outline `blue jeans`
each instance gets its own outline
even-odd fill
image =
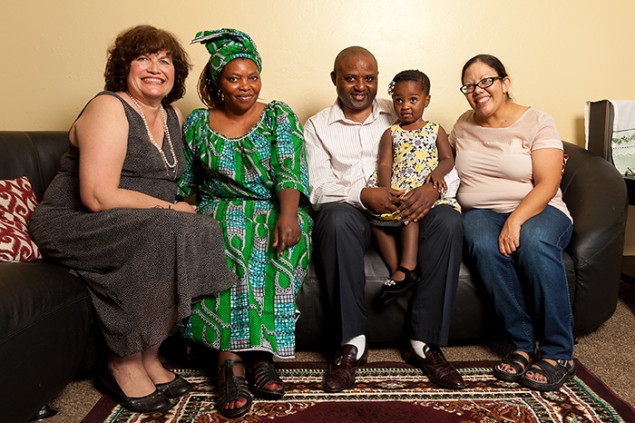
[[[467,252],[493,302],[496,314],[511,337],[515,350],[533,353],[537,340],[542,358],[570,360],[573,355],[573,319],[563,257],[563,251],[570,241],[572,234],[572,224],[568,217],[556,208],[548,205],[542,212],[526,221],[521,227],[519,247],[512,256],[507,257],[500,253],[498,245],[498,236],[509,214],[502,214],[486,209],[473,209],[463,214],[464,228]]]

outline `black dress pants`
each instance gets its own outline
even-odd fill
[[[346,203],[331,203],[323,207],[317,215],[313,233],[316,271],[326,290],[329,310],[327,311],[342,339],[349,339],[365,333],[367,320],[364,304],[365,275],[364,270],[364,252],[372,243],[372,234],[366,213]],[[457,211],[444,205],[433,208],[419,223],[419,240],[418,263],[422,272],[422,282],[415,286],[410,309],[410,338],[439,345],[447,345],[450,323],[450,314],[456,291],[462,254],[463,236],[462,218]]]

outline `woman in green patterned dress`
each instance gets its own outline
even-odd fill
[[[226,417],[236,417],[248,411],[252,401],[245,380],[246,375],[252,377],[252,393],[269,398],[281,398],[285,388],[276,371],[271,357],[293,357],[295,349],[296,296],[305,278],[310,259],[312,219],[309,215],[307,168],[305,163],[303,131],[294,112],[284,102],[274,101],[267,104],[259,102],[261,59],[251,38],[242,32],[231,29],[200,32],[193,42],[204,43],[211,55],[199,81],[199,96],[208,108],[195,110],[188,117],[184,126],[187,168],[180,184],[181,196],[196,194],[199,200],[198,213],[209,215],[218,221],[224,234],[226,257],[230,267],[239,278],[238,284],[214,297],[205,298],[193,307],[193,313],[183,333],[185,337],[212,348],[218,350],[219,380],[217,408]]]

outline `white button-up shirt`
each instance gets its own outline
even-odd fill
[[[391,101],[384,99],[374,99],[373,104],[373,111],[363,123],[356,122],[346,118],[338,102],[308,119],[304,128],[306,151],[309,172],[310,200],[316,209],[327,203],[338,202],[346,202],[356,207],[364,209],[360,196],[362,189],[366,187],[370,177],[376,171],[380,140],[383,133],[396,119]]]

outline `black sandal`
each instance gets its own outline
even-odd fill
[[[285,387],[276,370],[275,366],[271,357],[269,356],[268,358],[254,366],[251,370],[253,374],[253,379],[252,390],[256,396],[268,399],[279,399],[283,397],[285,393]],[[267,389],[267,384],[274,383],[282,387],[280,391]]]
[[[234,418],[243,415],[251,408],[252,402],[252,398],[250,394],[244,377],[234,375],[233,368],[236,365],[244,365],[242,361],[238,360],[227,360],[219,367],[219,375],[217,395],[217,408],[220,414],[228,418]],[[241,408],[226,408],[226,404],[233,403],[236,407],[236,402],[243,398],[246,402]]]
[[[397,270],[401,271],[406,275],[403,281],[394,281],[393,279],[389,278],[385,281],[381,288],[380,298],[383,304],[387,305],[393,302],[400,295],[404,293],[414,285],[420,281],[420,270],[417,266],[414,270],[409,270],[402,266],[398,266]]]
[[[521,380],[522,385],[530,389],[544,392],[558,390],[560,387],[574,376],[576,371],[574,364],[570,364],[568,360],[556,360],[556,365],[553,365],[545,360],[542,359],[533,364],[533,366],[527,370]],[[547,379],[547,382],[540,382],[533,380],[526,375],[527,371],[542,375]]]
[[[535,352],[527,353],[529,355],[529,359],[518,353],[512,352],[508,354],[495,365],[493,369],[493,375],[499,379],[508,382],[519,382],[531,364],[535,361],[536,357]],[[510,373],[501,368],[501,364],[507,364],[517,372],[515,373]]]

